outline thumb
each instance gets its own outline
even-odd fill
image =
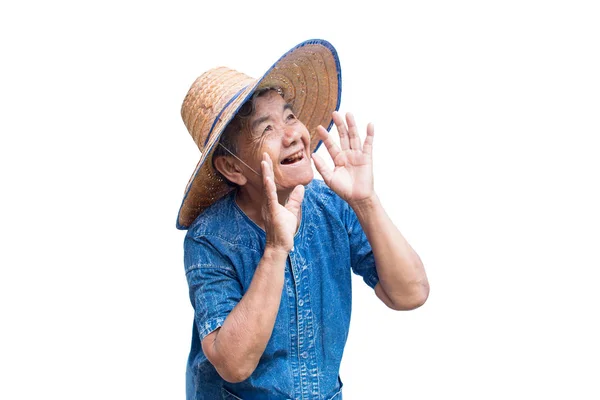
[[[285,208],[291,212],[298,218],[301,206],[304,197],[305,189],[303,185],[297,185],[294,189],[290,195],[286,204]]]
[[[314,153],[313,152],[312,156],[314,164],[317,170],[321,175],[326,184],[329,186],[333,173],[332,169],[328,167],[325,161],[318,155]]]

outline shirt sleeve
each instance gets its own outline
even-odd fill
[[[195,321],[198,328],[198,333],[201,340],[222,325],[229,314],[242,298],[242,286],[239,280],[235,269],[229,259],[221,254],[214,245],[205,237],[194,238],[186,237],[184,244],[184,261],[186,276],[189,288],[190,300],[195,311]]]
[[[351,257],[351,268],[354,273],[363,277],[364,282],[373,289],[379,281],[376,269],[374,257],[371,246],[353,209],[345,203],[346,226],[349,238]]]

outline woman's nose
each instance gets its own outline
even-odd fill
[[[283,127],[283,139],[285,146],[289,146],[295,143],[299,138],[301,134],[299,129],[294,125],[287,125]]]

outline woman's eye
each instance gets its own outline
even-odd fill
[[[267,125],[264,130],[263,133],[265,133],[273,130],[273,127],[271,125]]]
[[[296,119],[296,116],[294,114],[290,113],[287,117],[287,120],[291,120]]]

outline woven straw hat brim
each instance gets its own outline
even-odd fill
[[[195,104],[189,102],[187,96],[182,109],[182,115],[190,133],[202,152],[200,159],[186,187],[184,196],[179,212],[176,225],[178,229],[187,229],[204,210],[232,190],[212,167],[212,155],[225,128],[240,108],[258,88],[277,87],[282,89],[285,100],[291,103],[298,118],[307,128],[311,137],[311,151],[316,151],[320,144],[316,131],[317,126],[322,125],[329,130],[333,123],[332,112],[338,110],[341,97],[341,70],[336,50],[328,41],[316,39],[300,43],[285,54],[259,79],[253,79],[236,71],[225,68],[210,70],[212,74],[221,74],[232,73],[230,90],[238,89],[225,103],[220,110],[210,109],[212,115],[199,117],[193,114],[207,111],[198,109]],[[196,133],[203,130],[209,131],[205,138]]]

